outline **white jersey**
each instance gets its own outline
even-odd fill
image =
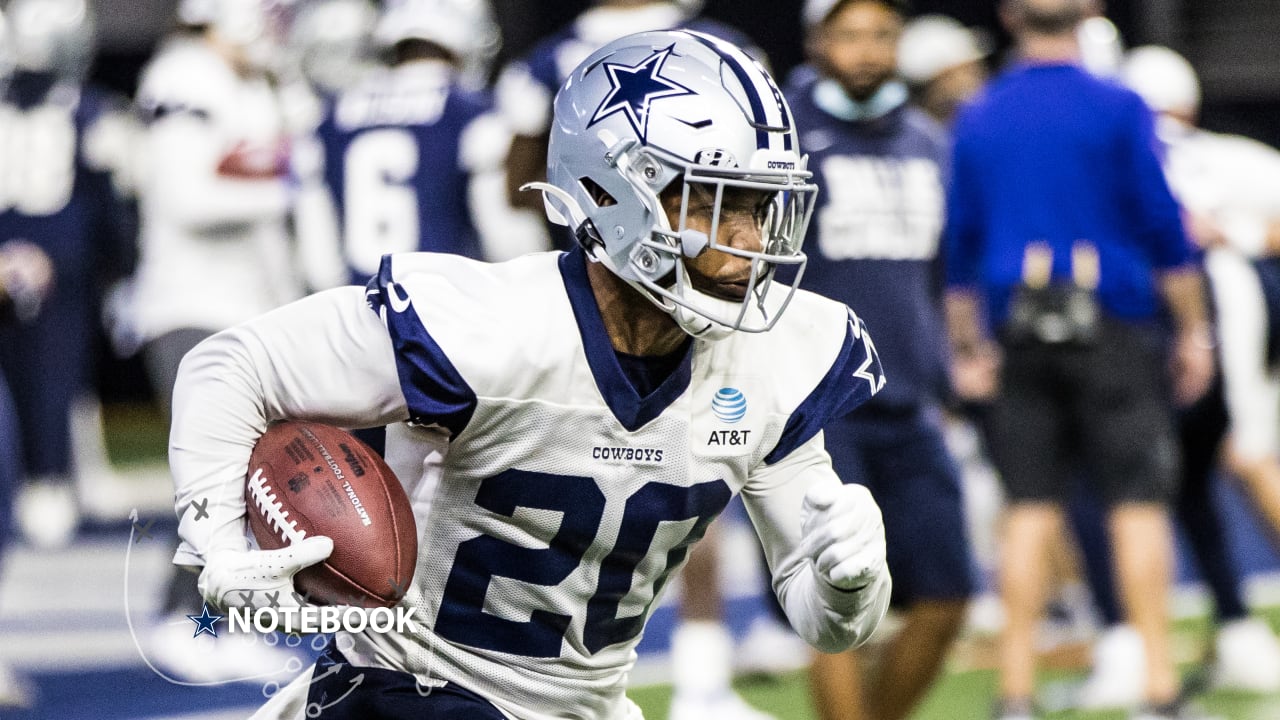
[[[137,103],[147,125],[138,172],[141,225],[141,255],[136,288],[136,319],[139,333],[145,341],[179,328],[222,330],[299,297],[301,289],[290,257],[285,225],[287,198],[283,144],[286,132],[274,92],[264,79],[241,77],[208,46],[199,40],[181,39],[167,45],[143,73]]]
[[[1280,152],[1260,142],[1241,136],[1215,133],[1189,127],[1168,118],[1161,118],[1158,128],[1160,138],[1167,147],[1165,166],[1167,179],[1179,202],[1190,212],[1212,218],[1222,229],[1231,247],[1251,257],[1258,257],[1263,251],[1269,224],[1280,216]]]
[[[1167,146],[1166,173],[1172,190],[1188,212],[1211,219],[1221,230],[1228,244],[1206,252],[1205,267],[1217,312],[1217,330],[1221,347],[1220,358],[1234,451],[1248,460],[1280,456],[1280,375],[1266,363],[1269,328],[1268,308],[1260,281],[1252,261],[1264,253],[1269,226],[1280,220],[1280,151],[1249,138],[1203,131],[1162,117],[1160,136]]]
[[[531,255],[495,266],[437,253],[388,256],[370,287],[329,290],[214,337],[187,357],[176,391],[171,454],[183,542],[175,561],[197,566],[213,548],[243,548],[243,488],[249,450],[268,421],[300,417],[352,426],[388,423],[387,458],[411,498],[420,537],[418,568],[405,599],[424,620],[420,634],[341,636],[338,643],[351,663],[412,672],[424,686],[451,681],[483,696],[514,719],[638,717],[623,693],[645,622],[691,545],[739,492],[765,547],[776,593],[799,633],[818,648],[836,649],[867,638],[887,607],[890,585],[887,572],[860,593],[837,593],[816,576],[800,541],[802,496],[814,482],[838,482],[822,445],[820,425],[871,397],[884,383],[871,339],[860,321],[843,305],[800,290],[773,331],[760,334],[737,333],[718,343],[694,341],[679,367],[648,396],[640,397],[620,368],[588,283],[583,253]],[[187,507],[201,498],[211,498],[223,525],[193,522]]]

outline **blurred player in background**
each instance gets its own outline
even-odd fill
[[[925,15],[916,17],[907,22],[899,43],[898,72],[911,90],[913,102],[935,120],[945,127],[950,125],[959,107],[979,92],[988,79],[986,60],[989,53],[989,40],[977,30],[965,27],[953,18],[943,15]]]
[[[867,329],[846,306],[793,288],[773,275],[778,265],[797,265],[813,198],[789,110],[770,77],[738,48],[705,35],[671,30],[628,36],[588,57],[557,97],[545,192],[549,217],[569,225],[581,246],[571,252],[534,254],[494,266],[446,254],[390,255],[366,288],[338,287],[211,338],[185,360],[176,395],[172,455],[183,546],[174,562],[202,566],[201,589],[212,603],[241,605],[249,589],[291,595],[293,573],[333,551],[327,537],[306,537],[288,556],[245,549],[243,488],[249,449],[271,419],[312,417],[355,427],[389,424],[387,458],[409,490],[425,548],[408,598],[424,619],[412,634],[342,633],[327,657],[274,696],[258,717],[297,717],[323,704],[322,717],[489,718],[640,717],[624,690],[642,631],[671,574],[734,494],[740,491],[769,558],[776,593],[793,625],[812,645],[836,652],[867,638],[886,608],[890,587],[878,510],[866,489],[840,484],[822,448],[821,425],[880,391],[884,381]],[[213,522],[199,523],[188,509],[207,497]]]
[[[291,218],[302,276],[309,291],[344,284],[350,274],[341,256],[338,222],[332,195],[325,183],[324,147],[316,132],[328,106],[339,93],[351,89],[377,67],[372,36],[379,14],[370,0],[312,0],[299,6],[289,25],[283,83],[280,92],[290,136],[290,170],[295,185]]]
[[[502,260],[542,248],[509,223],[511,214],[506,205],[503,164],[510,137],[487,92],[467,89],[466,73],[482,68],[498,47],[498,33],[485,0],[402,0],[388,4],[375,29],[374,40],[390,64],[333,98],[316,133],[323,149],[324,182],[334,197],[343,260],[348,272],[344,282],[362,285],[376,272],[383,254],[413,251],[449,252],[469,257]]]
[[[515,135],[506,165],[508,199],[513,207],[539,211],[543,202],[536,194],[519,191],[526,183],[544,179],[553,98],[573,67],[597,48],[632,32],[683,27],[720,37],[746,49],[751,56],[764,61],[764,54],[742,32],[715,21],[696,16],[701,3],[670,0],[598,0],[570,24],[537,44],[525,57],[510,64],[497,79],[496,93],[499,109]],[[733,639],[722,621],[723,603],[719,587],[718,552],[720,530],[713,525],[706,541],[696,548],[682,577],[681,622],[673,634],[671,654],[675,690],[671,712],[672,720],[692,720],[713,716],[758,720],[764,717],[735,695],[729,685],[733,661]],[[567,236],[555,235],[550,243],[563,247]]]
[[[861,652],[816,656],[810,673],[819,715],[830,720],[907,718],[934,681],[962,624],[973,582],[959,474],[944,444],[942,402],[948,386],[938,250],[949,149],[943,129],[908,102],[908,89],[894,76],[906,8],[898,0],[809,0],[803,9],[814,72],[796,73],[785,91],[795,113],[802,148],[806,150],[822,192],[808,244],[810,261],[802,281],[805,288],[853,306],[878,330],[877,347],[887,366],[893,367],[893,382],[857,413],[831,421],[824,429],[833,465],[843,481],[867,486],[883,510],[896,606],[904,612],[903,624],[876,664]]]
[[[1166,175],[1182,206],[1194,239],[1205,251],[1205,268],[1214,300],[1221,376],[1214,392],[1179,413],[1184,472],[1175,508],[1214,600],[1215,635],[1212,676],[1215,686],[1240,692],[1269,693],[1280,690],[1280,644],[1265,620],[1250,618],[1227,521],[1214,493],[1219,457],[1242,481],[1252,501],[1275,531],[1280,514],[1280,375],[1276,368],[1276,330],[1280,325],[1280,273],[1275,259],[1280,253],[1280,152],[1248,138],[1212,133],[1196,127],[1200,102],[1200,85],[1191,64],[1169,48],[1146,46],[1130,52],[1118,75],[1158,113],[1156,132],[1163,150]],[[1080,708],[1132,706],[1141,701],[1143,646],[1133,629],[1113,624],[1096,643],[1094,671],[1080,692]],[[1086,542],[1083,547],[1103,617],[1110,623],[1120,622],[1106,549]]]
[[[368,0],[307,0],[298,8],[289,25],[287,46],[290,62],[319,94],[332,97],[358,83],[375,65],[372,36],[377,18],[376,7]]]
[[[37,245],[25,242],[0,243],[0,328],[17,321],[39,307],[53,283],[53,263]],[[2,369],[0,369],[0,572],[9,540],[13,497],[23,478],[19,422]],[[29,707],[35,703],[34,691],[29,682],[15,674],[6,664],[0,662],[0,709]],[[0,40],[0,79],[7,74],[4,44]],[[4,17],[0,14],[0,32],[4,27]]]
[[[110,106],[107,97],[84,82],[93,51],[94,23],[90,7],[82,0],[15,0],[8,6],[9,30],[15,71],[3,86],[0,109],[0,244],[29,243],[41,249],[53,263],[53,281],[38,306],[19,308],[19,322],[0,331],[0,363],[11,384],[22,429],[23,455],[28,482],[18,499],[18,522],[25,537],[38,547],[59,547],[70,541],[80,518],[73,480],[72,402],[89,391],[93,335],[99,293],[115,278],[126,273],[132,238],[122,215],[124,209],[113,189],[109,153],[105,152],[102,131]]]
[[[141,256],[135,291],[135,321],[144,345],[144,359],[157,396],[167,413],[180,359],[200,341],[213,333],[301,296],[285,227],[287,206],[285,126],[278,98],[266,73],[278,59],[279,16],[270,0],[187,0],[178,8],[185,30],[168,40],[143,73],[136,102],[146,127],[140,164]],[[285,658],[270,648],[239,643],[209,643],[207,638],[193,639],[185,615],[198,612],[201,605],[193,574],[175,571],[161,609],[162,620],[148,646],[153,658],[167,670],[190,680],[241,678],[283,669]]]

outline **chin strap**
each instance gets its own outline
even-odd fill
[[[733,333],[734,329],[680,303],[671,302],[672,308],[668,311],[683,331],[697,339],[715,342],[726,338]],[[682,298],[689,303],[703,309],[719,306],[720,311],[732,313],[737,305],[703,293],[694,288],[682,263],[677,263],[678,284],[682,286]]]

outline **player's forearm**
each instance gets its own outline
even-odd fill
[[[1210,343],[1207,307],[1202,277],[1199,269],[1191,266],[1183,266],[1162,272],[1158,279],[1159,290],[1169,310],[1178,333],[1200,333],[1205,336],[1204,341]]]
[[[979,295],[974,289],[957,287],[948,289],[945,302],[947,328],[951,346],[955,354],[960,355],[970,353],[987,342],[983,327]]]
[[[313,420],[348,427],[370,427],[407,418],[388,335],[365,303],[362,288],[344,287],[315,295],[218,334],[201,344],[183,360],[175,387],[169,458],[176,488],[175,502],[183,544],[176,559],[179,564],[199,564],[212,550],[243,549],[244,479],[252,449],[270,421],[287,418]]]
[[[772,586],[791,625],[806,642],[824,652],[836,652],[861,643],[869,638],[887,610],[891,583],[887,570],[866,587],[856,592],[842,592],[820,577],[802,538],[802,505],[806,492],[816,483],[839,483],[824,447],[823,434],[819,433],[777,465],[756,470],[743,491],[744,504],[761,540],[772,576]]]
[[[244,480],[253,444],[267,426],[261,382],[252,368],[252,358],[239,333],[232,331],[217,335],[198,346],[183,359],[175,384],[169,455],[175,486],[175,505],[182,542],[174,562],[185,565],[202,565],[209,552],[244,549]]]

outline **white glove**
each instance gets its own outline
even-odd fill
[[[290,608],[302,606],[301,596],[295,594],[293,578],[296,573],[329,557],[333,550],[333,541],[325,536],[312,536],[292,545],[276,550],[215,551],[209,554],[198,581],[198,588],[204,599],[222,608],[237,607],[261,608],[271,606]]]
[[[813,563],[817,576],[840,591],[857,591],[869,586],[886,570],[886,546],[881,511],[868,490],[861,485],[819,481],[810,487],[802,502],[802,547]]]

